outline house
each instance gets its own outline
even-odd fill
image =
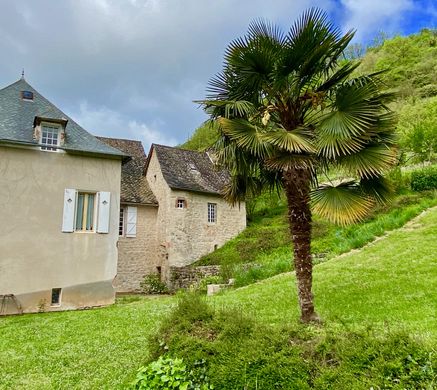
[[[145,275],[152,273],[160,274],[163,281],[171,282],[171,267],[181,267],[191,264],[204,255],[213,251],[238,234],[246,227],[246,215],[244,202],[233,207],[223,199],[221,192],[229,179],[228,173],[216,169],[208,153],[185,150],[177,148],[153,144],[150,149],[147,160],[140,142],[120,139],[101,138],[99,139],[131,156],[132,160],[123,166],[122,171],[120,217],[118,252],[118,269],[115,285],[118,292],[131,292],[140,290],[140,284]]]
[[[102,142],[81,127],[34,89],[23,78],[0,90],[0,314],[72,309],[110,304],[114,301],[115,294],[113,283],[117,270],[117,245],[119,230],[119,209],[121,170],[122,162],[128,160],[127,154]]]

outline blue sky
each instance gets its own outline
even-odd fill
[[[151,142],[173,145],[183,142],[207,117],[192,101],[204,98],[208,80],[221,69],[224,50],[230,40],[244,34],[250,21],[258,17],[264,17],[286,28],[309,6],[317,6],[326,10],[338,26],[345,31],[351,28],[357,29],[355,41],[367,45],[380,30],[389,35],[414,33],[425,27],[437,27],[437,0],[189,0],[65,0],[61,1],[41,0],[24,0],[18,1],[0,0],[0,49],[2,56],[0,67],[0,88],[19,79],[23,66],[27,81],[90,132],[100,135],[141,140],[147,150]]]

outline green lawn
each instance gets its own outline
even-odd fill
[[[136,370],[144,361],[147,354],[147,337],[156,330],[161,318],[166,315],[175,303],[175,297],[124,299],[112,307],[84,311],[16,316],[0,319],[0,389],[103,388],[123,388],[133,379]],[[362,327],[368,324],[405,329],[425,336],[430,344],[437,345],[437,208],[434,208],[412,225],[404,229],[390,233],[387,237],[361,250],[315,266],[314,287],[317,308],[328,330],[339,326]],[[295,323],[298,317],[294,278],[289,272],[261,282],[214,297],[210,301],[217,306],[235,306],[252,313],[262,322],[274,326],[287,322]]]

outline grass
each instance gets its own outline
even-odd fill
[[[0,318],[0,389],[111,388],[124,388],[133,380],[137,368],[146,361],[149,350],[148,338],[155,333],[162,319],[167,316],[177,300],[173,297],[148,298],[136,297],[125,297],[112,307],[84,311],[52,313]],[[325,326],[319,331],[333,333],[351,329],[361,329],[369,325],[382,329],[399,329],[422,336],[430,347],[437,348],[437,209],[435,208],[410,226],[397,231],[358,252],[349,254],[317,265],[314,271],[314,288],[317,310],[325,321]],[[278,330],[285,324],[297,324],[298,313],[295,280],[291,272],[242,288],[230,291],[210,299],[211,304],[217,308],[226,307],[252,315],[264,326]]]
[[[283,199],[277,198],[270,202],[266,196],[261,201],[247,229],[237,237],[227,243],[216,251],[200,259],[196,265],[222,264],[223,279],[234,278],[237,286],[245,286],[287,271],[292,270],[292,250],[286,217],[286,207]],[[364,221],[356,225],[341,227],[315,217],[313,224],[312,251],[315,256],[315,262],[321,262],[362,246],[381,236],[386,232],[398,228],[427,208],[437,205],[437,198],[435,190],[421,193],[408,192],[397,196],[390,205],[378,208]]]

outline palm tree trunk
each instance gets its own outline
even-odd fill
[[[312,289],[312,271],[311,242],[311,222],[310,197],[310,172],[305,169],[291,169],[284,173],[283,178],[283,182],[288,204],[288,216],[289,224],[294,250],[294,266],[296,274],[298,295],[301,312],[301,321],[305,323],[314,322],[318,322],[319,318],[314,309]]]

